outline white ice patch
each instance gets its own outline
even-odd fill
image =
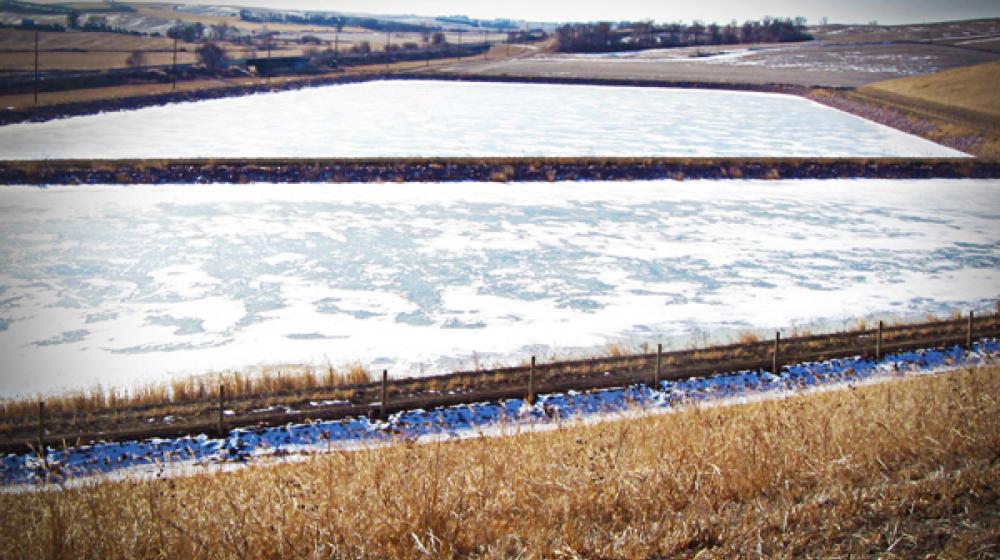
[[[611,340],[632,343],[700,339],[706,334],[795,325],[842,327],[846,320],[869,314],[917,316],[973,306],[988,307],[1000,296],[1000,181],[723,181],[537,184],[271,185],[0,188],[0,396],[92,385],[124,385],[184,374],[279,363],[344,364],[356,361],[397,376],[520,361],[527,358],[601,351]]]
[[[965,156],[959,152],[795,96],[740,92],[616,87],[403,81],[382,81],[212,100],[0,127],[0,160],[209,157],[558,156],[655,156],[912,157]]]

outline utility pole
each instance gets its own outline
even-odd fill
[[[36,31],[34,37],[34,104],[38,105],[39,85],[39,32]]]
[[[267,55],[267,70],[265,73],[265,80],[268,85],[270,82],[270,75],[271,67],[270,63],[271,57],[272,44],[271,41],[272,37],[269,33],[266,37]]]
[[[178,39],[175,35],[173,45],[173,68],[172,72],[173,76],[173,89],[176,90],[177,84],[177,73],[178,75],[177,66],[177,53]]]
[[[339,29],[335,34],[335,48],[334,59],[338,64],[339,66]]]
[[[484,53],[484,60],[488,60],[488,55],[490,46],[489,41],[488,34],[488,30],[484,30],[484,42],[486,46]]]
[[[388,72],[390,67],[391,55],[391,31],[387,31],[387,41],[385,49],[386,59],[386,72]]]

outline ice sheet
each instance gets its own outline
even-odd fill
[[[118,386],[183,374],[284,363],[345,364],[356,360],[394,375],[438,373],[447,369],[601,351],[611,342],[640,343],[744,330],[820,323],[836,327],[863,314],[922,316],[972,306],[989,309],[1000,296],[1000,202],[998,181],[723,181],[538,184],[465,184],[19,187],[0,187],[0,396],[102,384]]]
[[[0,127],[0,159],[85,159],[206,157],[534,156],[891,156],[908,157],[963,156],[962,153],[795,96],[744,92],[613,87],[412,81],[383,81],[170,105],[36,123]]]

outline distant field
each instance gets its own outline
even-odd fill
[[[126,68],[129,52],[90,52],[86,53],[68,52],[48,52],[40,55],[39,66],[40,71],[67,70],[101,70],[113,68]],[[0,69],[7,71],[17,71],[24,72],[33,70],[34,61],[33,54],[29,52],[7,53],[0,52]],[[147,65],[168,65],[173,62],[173,53],[155,52],[146,53]],[[196,54],[189,52],[178,53],[177,60],[179,64],[196,63]]]
[[[222,23],[239,29],[243,35],[268,31],[280,33],[273,41],[271,55],[276,56],[296,56],[311,48],[333,48],[335,42],[344,51],[366,40],[374,51],[382,51],[387,43],[398,45],[409,43],[423,44],[423,35],[419,33],[388,33],[347,26],[340,34],[333,27],[310,25],[244,22],[237,16],[174,9],[172,4],[137,4],[132,5],[136,12],[105,14],[111,24],[150,33],[164,33],[174,21],[203,24],[207,27]],[[149,51],[148,63],[154,65],[172,63],[173,41],[166,37],[151,37],[112,33],[67,31],[63,32],[41,32],[39,46],[41,53],[39,68],[44,71],[83,71],[126,67],[127,54],[135,50]],[[0,29],[0,73],[31,71],[34,67],[34,32],[14,29]],[[496,42],[504,38],[505,34],[471,32],[467,33],[447,33],[446,38],[451,43],[480,42],[486,39]],[[251,47],[229,43],[219,43],[235,58],[262,55],[267,51],[258,45],[255,52]],[[181,42],[178,63],[195,63],[194,52],[199,45]],[[299,38],[309,35],[323,41],[321,45],[299,44]],[[64,24],[64,16],[38,16],[39,21]],[[73,3],[78,8],[102,6],[94,3]],[[17,23],[23,14],[8,14]],[[156,52],[170,53],[164,57]]]
[[[827,30],[812,29],[818,40],[804,43],[710,46],[651,50],[639,52],[589,55],[545,53],[510,61],[472,61],[442,70],[475,75],[505,75],[509,76],[766,84],[775,83],[812,87],[858,87],[903,76],[928,74],[952,68],[1000,60],[1000,53],[990,52],[988,47],[1000,37],[995,19],[907,26],[830,26]],[[968,41],[974,48],[960,47]],[[926,44],[915,41],[935,41]]]
[[[959,21],[938,22],[919,24],[909,24],[889,26],[873,25],[831,25],[824,27],[815,27],[810,30],[818,40],[827,41],[851,42],[890,41],[930,41],[963,45],[973,45],[980,46],[979,41],[986,36],[1000,36],[1000,18]]]
[[[778,83],[804,86],[843,87],[857,87],[902,76],[931,73],[950,68],[1000,60],[1000,54],[937,45],[897,44],[828,45],[810,42],[784,45],[740,45],[660,50],[637,53],[602,55],[543,54],[514,60],[472,61],[445,70],[476,75],[503,75],[533,77],[569,77],[601,79],[660,80],[759,84]],[[717,56],[702,56],[713,52]]]
[[[146,37],[123,34],[96,32],[40,32],[39,37],[39,48],[44,51],[65,50],[106,51],[155,50],[173,50],[173,40],[161,37]],[[0,29],[0,51],[34,51],[34,32],[15,29]],[[179,47],[193,50],[195,45],[181,42]]]
[[[173,62],[173,40],[160,37],[146,37],[123,34],[80,32],[41,32],[39,36],[39,67],[41,71],[62,70],[66,71],[83,70],[97,70],[127,67],[126,60],[131,52],[136,50],[145,51],[148,65],[167,65]],[[34,64],[34,32],[8,29],[0,29],[0,73],[7,71],[31,71]],[[265,56],[266,50],[256,50],[248,46],[222,43],[231,58],[241,58],[251,55]],[[195,63],[198,44],[181,42],[178,45],[178,64]],[[309,45],[278,43],[272,50],[272,56],[287,56],[300,55]],[[350,43],[341,42],[341,49],[350,48]]]

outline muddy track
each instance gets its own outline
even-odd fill
[[[224,404],[235,415],[226,417],[224,428],[271,426],[311,420],[328,420],[512,398],[524,398],[528,391],[529,365],[488,370],[456,372],[439,376],[391,380],[387,386],[387,407],[381,411],[381,383],[340,386],[326,390],[236,398]],[[865,356],[955,344],[966,345],[972,339],[1000,336],[1000,314],[972,319],[967,318],[888,327],[872,329],[780,339],[776,365],[858,356]],[[124,408],[94,415],[90,421],[82,422],[70,412],[47,417],[47,445],[75,445],[96,441],[121,441],[204,433],[219,435],[217,399],[209,399],[176,405],[192,412],[175,424],[149,423],[149,407]],[[534,369],[534,393],[585,390],[652,382],[657,354],[649,353],[537,364]],[[775,363],[775,340],[770,340],[661,353],[661,380],[675,380],[749,369],[771,370]],[[33,418],[20,418],[13,429],[7,431],[0,440],[0,453],[22,452],[36,442],[37,425]],[[348,397],[343,405],[310,408],[309,403],[334,393]],[[253,412],[279,402],[291,412]]]

